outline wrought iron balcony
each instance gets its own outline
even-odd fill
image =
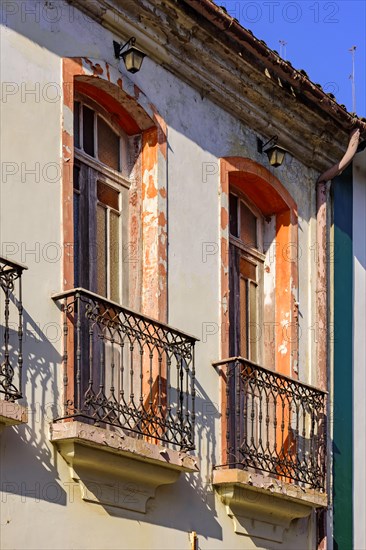
[[[236,357],[213,363],[215,367],[226,364],[226,374],[224,378],[226,386],[226,462],[225,467],[232,468],[253,469],[268,473],[278,479],[291,480],[318,490],[325,490],[326,447],[326,392],[262,367],[241,357]]]
[[[0,393],[5,395],[5,401],[14,401],[22,397],[22,376],[23,356],[22,352],[23,330],[23,323],[22,290],[21,279],[22,273],[27,267],[2,257],[0,257],[0,279],[1,319],[0,323],[1,331],[0,372]]]
[[[186,450],[194,448],[195,396],[195,379],[194,352],[195,338],[83,289],[78,288],[57,295],[52,298],[60,304],[63,312],[64,356],[64,412],[60,420],[69,417],[85,422],[92,422],[99,426],[111,425],[153,442],[161,441]]]

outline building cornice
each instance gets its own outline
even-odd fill
[[[224,11],[209,0],[167,0],[163,3],[152,0],[101,0],[90,3],[79,0],[69,0],[123,40],[133,35],[149,57],[200,92],[202,100],[210,99],[253,130],[262,138],[268,138],[275,134],[279,134],[280,144],[299,160],[316,171],[322,172],[343,155],[351,129],[359,127],[362,133],[366,132],[366,124],[345,110],[300,72],[295,70]]]

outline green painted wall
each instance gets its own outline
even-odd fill
[[[333,445],[334,459],[333,465],[334,531],[334,550],[351,550],[353,546],[353,490],[352,475],[353,455],[352,451],[353,443],[353,382],[352,378],[353,358],[353,267],[352,222],[353,197],[352,184],[352,165],[344,173],[333,181],[334,219],[334,357],[334,402],[333,429],[334,441]]]

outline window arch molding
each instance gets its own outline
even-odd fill
[[[166,178],[167,136],[166,124],[154,106],[140,89],[125,75],[116,68],[99,59],[81,58],[64,58],[62,67],[63,89],[62,160],[62,234],[64,249],[63,274],[63,289],[67,290],[74,287],[74,275],[73,254],[74,245],[72,192],[73,188],[74,140],[73,130],[74,102],[76,94],[81,94],[97,104],[108,114],[113,125],[118,125],[129,138],[132,161],[131,183],[129,199],[129,228],[128,249],[130,301],[129,306],[162,321],[167,321],[167,182]],[[143,216],[147,209],[150,216]]]

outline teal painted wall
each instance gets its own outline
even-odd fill
[[[352,377],[353,361],[353,270],[352,219],[353,201],[352,178],[352,165],[344,173],[333,181],[334,227],[334,365],[333,463],[334,533],[334,550],[351,550],[353,546],[353,480],[352,475],[353,455],[352,451],[353,445],[353,381]]]

